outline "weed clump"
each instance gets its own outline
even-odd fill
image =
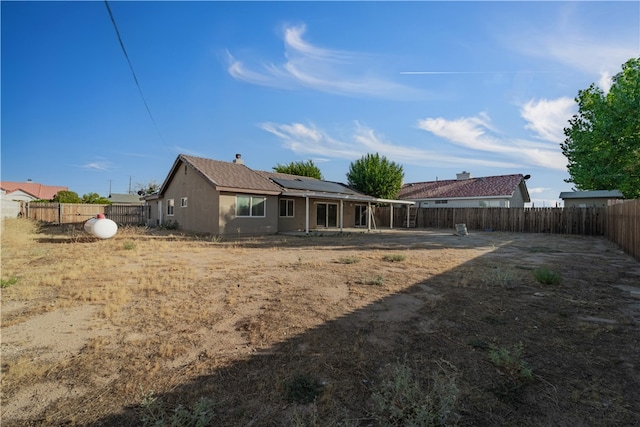
[[[358,257],[354,256],[346,256],[338,259],[338,263],[343,264],[355,264],[361,261],[360,260]]]
[[[498,348],[494,347],[489,350],[489,355],[490,359],[495,366],[499,368],[511,379],[518,382],[525,381],[529,381],[533,379],[533,375],[532,370],[522,358],[524,348],[521,342],[510,349],[502,347]]]
[[[317,397],[321,394],[323,388],[321,383],[307,375],[300,375],[285,383],[285,397],[288,402],[293,402],[303,404],[308,404],[314,402]]]
[[[406,256],[401,254],[389,254],[391,255],[386,255],[382,257],[383,260],[389,262],[401,262],[405,260],[406,260]]]
[[[372,396],[375,407],[375,415],[381,426],[441,426],[455,424],[458,420],[458,416],[455,411],[459,394],[459,390],[456,383],[457,373],[456,367],[446,361],[440,361],[437,368],[431,373],[428,383],[424,385],[414,377],[412,369],[405,364],[399,364],[393,367],[392,371],[388,378],[384,379]]]
[[[384,276],[378,274],[372,277],[368,277],[357,281],[356,283],[358,283],[362,285],[377,286],[383,286],[384,284]]]
[[[18,280],[17,276],[11,276],[10,278],[6,279],[0,279],[0,288],[5,289],[3,288],[7,288],[10,286],[15,285],[18,281]]]
[[[533,274],[536,281],[542,284],[549,285],[557,285],[561,283],[562,279],[560,273],[559,273],[548,268],[541,268],[534,270]]]
[[[141,402],[140,407],[142,413],[140,417],[141,425],[145,427],[154,427],[158,426],[169,427],[181,427],[185,426],[202,427],[212,425],[215,415],[213,402],[205,398],[200,398],[193,406],[189,407],[180,404],[172,409],[168,408],[151,392],[144,395]]]

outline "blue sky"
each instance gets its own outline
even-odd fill
[[[144,98],[140,95],[104,2],[1,2],[1,121],[1,180],[27,181],[66,186],[78,193],[125,193],[132,187],[154,181],[161,184],[179,153],[231,161],[239,152],[251,169],[270,170],[277,164],[312,159],[326,179],[345,182],[350,163],[368,153],[379,153],[403,166],[407,183],[452,178],[465,169],[475,177],[519,173],[532,175],[527,183],[535,206],[555,206],[560,192],[571,190],[561,149],[562,129],[577,110],[573,98],[593,82],[607,91],[611,78],[629,58],[640,56],[640,2],[109,2]]]

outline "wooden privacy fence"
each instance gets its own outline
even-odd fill
[[[75,224],[82,223],[91,218],[99,214],[103,214],[108,218],[120,225],[141,225],[145,223],[149,206],[138,205],[116,204],[107,205],[99,204],[81,204],[59,203],[36,203],[30,202],[23,205],[22,212],[23,217],[46,223],[59,225],[66,224]]]
[[[547,233],[603,236],[615,243],[624,251],[640,261],[640,200],[627,200],[627,201],[606,207],[581,208],[577,207],[563,208],[411,208],[410,216],[412,225],[419,228],[436,228],[455,229],[455,224],[464,223],[469,230],[484,230],[514,232]],[[375,218],[378,227],[388,227],[390,222],[389,207],[376,207]],[[394,208],[394,227],[398,228],[406,226],[407,208]]]
[[[435,208],[412,208],[411,218],[415,217],[415,226],[419,228],[454,228],[455,224],[464,223],[469,230],[483,230],[517,232],[548,233],[590,235],[604,235],[604,208]],[[377,207],[375,220],[378,226],[389,227],[389,207]],[[394,208],[394,227],[398,228],[406,224],[406,208]]]
[[[611,241],[617,244],[624,251],[640,261],[640,200],[629,200],[613,205],[607,206],[604,224],[604,235]]]

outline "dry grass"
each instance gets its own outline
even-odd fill
[[[372,397],[389,385],[389,368],[401,361],[412,368],[411,390],[434,390],[433,375],[445,358],[456,368],[456,408],[445,408],[463,425],[538,424],[548,424],[560,418],[562,424],[599,424],[595,403],[608,402],[607,419],[620,425],[638,422],[638,388],[623,386],[626,380],[639,378],[632,368],[619,370],[618,377],[602,375],[593,361],[615,357],[620,367],[635,363],[632,341],[639,339],[633,318],[622,314],[623,299],[589,280],[597,273],[612,283],[633,282],[633,262],[608,249],[608,255],[617,259],[605,276],[584,245],[593,244],[600,256],[603,243],[597,240],[579,242],[584,258],[580,270],[567,270],[565,254],[576,264],[580,258],[569,253],[576,241],[494,233],[461,239],[448,233],[421,235],[420,239],[407,234],[300,237],[280,236],[228,239],[124,227],[110,240],[94,240],[76,229],[42,228],[23,220],[4,221],[2,231],[2,279],[16,282],[2,289],[2,333],[25,327],[45,313],[63,313],[89,306],[96,307],[90,319],[80,319],[50,348],[3,342],[2,381],[3,425],[140,425],[171,417],[190,423],[198,413],[211,417],[216,425],[386,425],[394,422],[372,405]],[[523,342],[533,379],[515,390],[508,387],[503,373],[492,364],[489,350]],[[563,273],[562,285],[541,287],[527,271],[543,266]],[[591,375],[590,387],[598,387],[600,400],[591,394],[588,406],[573,398],[585,371]],[[574,322],[584,313],[601,313],[615,323]],[[30,389],[50,399],[29,410]],[[31,340],[38,340],[38,334],[57,333],[55,324],[49,330],[29,331]],[[65,347],[77,334],[85,337],[78,348]],[[408,408],[421,408],[420,400],[402,402]],[[550,291],[558,292],[558,298],[541,297]],[[546,247],[549,251],[530,251],[532,247]],[[206,398],[206,408],[197,405]]]

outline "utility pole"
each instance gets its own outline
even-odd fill
[[[132,176],[130,174],[129,185],[129,189],[128,194],[132,194],[131,187],[132,180]]]
[[[112,188],[111,190],[111,188],[112,180],[109,180],[109,192],[108,194],[110,197],[111,193]]]

